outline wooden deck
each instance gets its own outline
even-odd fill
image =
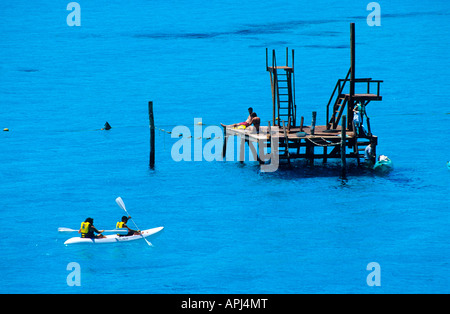
[[[303,126],[302,131],[300,131],[300,127],[291,127],[289,130],[282,127],[274,126],[270,127],[270,135],[268,126],[261,126],[258,134],[255,127],[251,126],[246,129],[225,128],[227,136],[236,136],[241,138],[241,148],[244,147],[245,142],[253,142],[266,147],[271,147],[272,142],[278,143],[277,148],[277,153],[280,159],[288,159],[305,158],[312,161],[315,159],[323,159],[325,163],[328,159],[341,158],[342,131],[340,125],[334,130],[328,130],[324,125],[314,126],[314,134],[311,134],[311,126]],[[356,158],[359,164],[359,158],[364,158],[364,148],[372,142],[373,147],[377,146],[378,137],[373,135],[366,137],[355,137],[354,131],[345,130],[345,154],[346,158]],[[306,134],[298,134],[304,131]],[[253,146],[248,145],[253,150]],[[226,142],[224,148],[226,151]],[[254,156],[256,161],[258,157]]]
[[[300,136],[296,134],[300,131],[300,127],[291,127],[290,129],[286,129],[287,136],[289,140],[308,139],[312,139],[323,138],[332,141],[341,140],[341,126],[337,126],[336,130],[327,130],[326,126],[320,125],[315,127],[314,134],[311,134],[311,126],[303,126],[302,131],[307,134],[304,136]],[[256,131],[254,126],[251,126],[246,129],[227,128],[226,130],[227,134],[231,135],[235,135],[240,137],[244,137],[249,140],[254,141],[263,140],[267,140],[269,131],[268,132],[269,127],[262,126],[261,125],[259,135]],[[272,137],[275,138],[284,138],[284,131],[282,127],[274,126],[271,127]],[[347,130],[345,135],[349,138],[354,138],[354,132]]]
[[[382,96],[375,94],[354,94],[353,97],[354,100],[362,100],[366,101],[367,100],[380,101],[382,100]],[[345,94],[346,97],[350,97],[350,95],[349,94]]]

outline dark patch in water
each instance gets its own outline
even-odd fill
[[[249,35],[253,35],[272,34],[283,33],[287,30],[285,29],[268,28],[264,27],[255,27],[257,28],[243,29],[235,31],[229,33],[229,35],[245,35],[243,36]]]
[[[266,24],[254,24],[249,26],[260,28],[262,28],[279,29],[277,30],[283,29],[283,30],[296,28],[300,26],[318,25],[336,22],[336,20],[293,20],[289,21],[281,22],[277,22]]]
[[[450,15],[450,12],[435,11],[433,12],[416,12],[400,13],[396,13],[386,14],[382,12],[381,14],[381,18],[406,18],[410,17],[427,16],[443,16]],[[366,19],[368,17],[365,15],[363,16],[357,16],[347,17],[350,19],[362,19],[362,18]]]
[[[284,46],[288,46],[290,43],[286,41],[274,41],[272,42],[267,42],[263,44],[249,45],[250,48],[262,48],[267,47]]]
[[[199,39],[209,38],[213,38],[221,35],[221,33],[186,33],[188,34],[184,34],[180,37],[188,38]]]
[[[213,38],[221,36],[244,36],[266,34],[273,34],[282,32],[281,30],[259,29],[241,29],[241,30],[226,32],[221,32],[199,33],[166,33],[144,34],[135,34],[134,37],[139,38],[165,39],[206,39]]]
[[[436,12],[416,12],[402,13],[384,14],[382,13],[381,17],[384,18],[395,18],[408,17],[427,16],[442,16],[449,15],[450,13],[448,12],[434,11]]]
[[[166,39],[203,39],[214,38],[220,36],[247,36],[252,35],[275,34],[284,33],[300,26],[321,24],[337,22],[333,20],[312,20],[308,21],[302,20],[296,20],[298,21],[277,22],[265,24],[253,24],[245,25],[245,28],[232,31],[217,32],[195,33],[171,33],[137,34],[132,35],[137,38]],[[310,36],[336,36],[339,32],[327,31],[314,33]]]
[[[134,37],[139,38],[164,39],[200,39],[211,38],[216,37],[222,35],[222,33],[214,32],[212,33],[166,33],[144,34],[135,34]]]
[[[342,178],[341,176],[342,170],[339,162],[333,161],[329,161],[328,163],[324,164],[319,161],[316,161],[315,165],[311,166],[308,161],[302,159],[302,160],[296,159],[298,160],[292,160],[290,165],[284,162],[281,162],[277,171],[270,173],[271,172],[265,173],[261,172],[261,175],[274,178],[285,180],[312,178],[324,177],[323,178],[333,177],[345,184],[347,183],[349,179],[360,177],[374,177],[373,171],[363,166],[359,167],[353,162],[349,162],[347,165],[347,178]]]
[[[20,69],[17,71],[30,73],[34,72],[38,72],[40,70],[36,69]]]
[[[306,45],[302,47],[308,48],[312,48],[329,49],[347,49],[351,47],[348,45],[334,45],[336,46],[330,45]]]
[[[312,31],[310,32],[306,32],[301,34],[301,35],[317,37],[337,37],[339,34],[339,37],[342,33],[343,32],[331,31]]]

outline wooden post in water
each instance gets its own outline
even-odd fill
[[[347,122],[346,115],[343,115],[342,117],[341,132],[341,162],[342,176],[345,177],[346,173],[346,128]]]
[[[222,156],[223,160],[226,160],[226,153],[227,147],[228,137],[226,129],[226,127],[223,127],[223,139],[224,139],[223,143],[223,147]]]
[[[313,111],[312,114],[312,118],[311,131],[311,135],[314,135],[315,134],[315,130],[316,120],[317,112]]]
[[[150,156],[149,167],[154,170],[155,160],[155,128],[153,110],[153,102],[149,100],[148,107],[149,114],[150,132]]]

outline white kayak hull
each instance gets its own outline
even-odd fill
[[[75,237],[71,238],[64,242],[65,245],[76,244],[102,244],[111,243],[126,242],[143,239],[149,237],[154,237],[162,231],[164,227],[158,227],[141,231],[142,235],[124,236],[119,236],[116,234],[108,235],[104,238],[98,239],[87,238]]]

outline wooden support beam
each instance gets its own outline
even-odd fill
[[[268,121],[268,131],[267,138],[266,140],[258,141],[259,159],[261,165],[270,159],[274,158],[275,154],[279,154],[277,153],[279,152],[271,150],[270,154],[265,154],[264,149],[269,147],[269,145],[272,145],[272,136],[271,123],[272,122]]]
[[[336,145],[331,151],[328,156],[331,158],[336,158],[340,156],[340,145]]]
[[[223,149],[222,154],[223,160],[226,160],[226,151],[227,147],[228,137],[226,129],[226,127],[223,127],[223,135],[224,133],[223,137],[224,141],[223,142]]]
[[[276,91],[277,85],[277,76],[276,63],[276,59],[275,50],[272,50],[272,72],[270,72],[271,76],[272,88],[273,111],[273,126],[278,125],[276,119],[277,117],[279,120],[279,112],[276,113],[277,101],[278,95],[278,91]]]
[[[286,47],[286,67],[290,66],[288,64],[288,47]]]
[[[268,48],[266,48],[266,70],[267,72],[269,67],[268,66]]]
[[[352,97],[355,93],[355,83],[356,71],[355,64],[356,66],[356,61],[355,56],[356,58],[355,49],[355,23],[351,23],[350,26],[350,35],[351,59],[351,73],[350,82],[351,84],[350,89],[350,93]]]
[[[306,149],[307,149],[308,152],[307,153],[308,157],[307,157],[311,166],[315,165],[314,164],[315,154],[315,148],[314,144],[310,141],[307,141],[308,145]]]
[[[270,144],[272,141],[272,130],[270,121],[268,121],[268,129],[267,140]]]
[[[377,151],[376,153],[377,142],[374,137],[371,137],[370,140],[371,150],[371,154],[370,163],[371,161],[374,165],[376,162]]]
[[[353,119],[354,100],[355,90],[355,76],[356,70],[355,66],[356,62],[355,57],[356,59],[355,50],[355,24],[351,22],[350,27],[350,41],[351,53],[350,57],[351,65],[350,88],[350,93],[347,108],[348,126],[347,126],[349,130],[353,130],[351,123]]]
[[[271,71],[270,73],[271,86],[272,100],[273,118],[273,124],[275,127],[276,123],[276,107],[275,90],[275,81],[274,83],[275,77]]]
[[[315,130],[316,120],[317,112],[313,111],[312,114],[311,132],[311,135],[314,135],[315,134]]]
[[[347,120],[345,114],[342,118],[341,131],[341,163],[342,177],[346,177],[346,130]]]
[[[368,130],[368,134],[366,135],[371,136],[372,136],[370,121],[370,118],[368,117],[366,117],[366,122]]]
[[[285,145],[285,150],[288,160],[289,164],[290,163],[290,159],[289,146],[289,142],[286,129],[285,123],[284,119],[282,122],[284,135]]]

